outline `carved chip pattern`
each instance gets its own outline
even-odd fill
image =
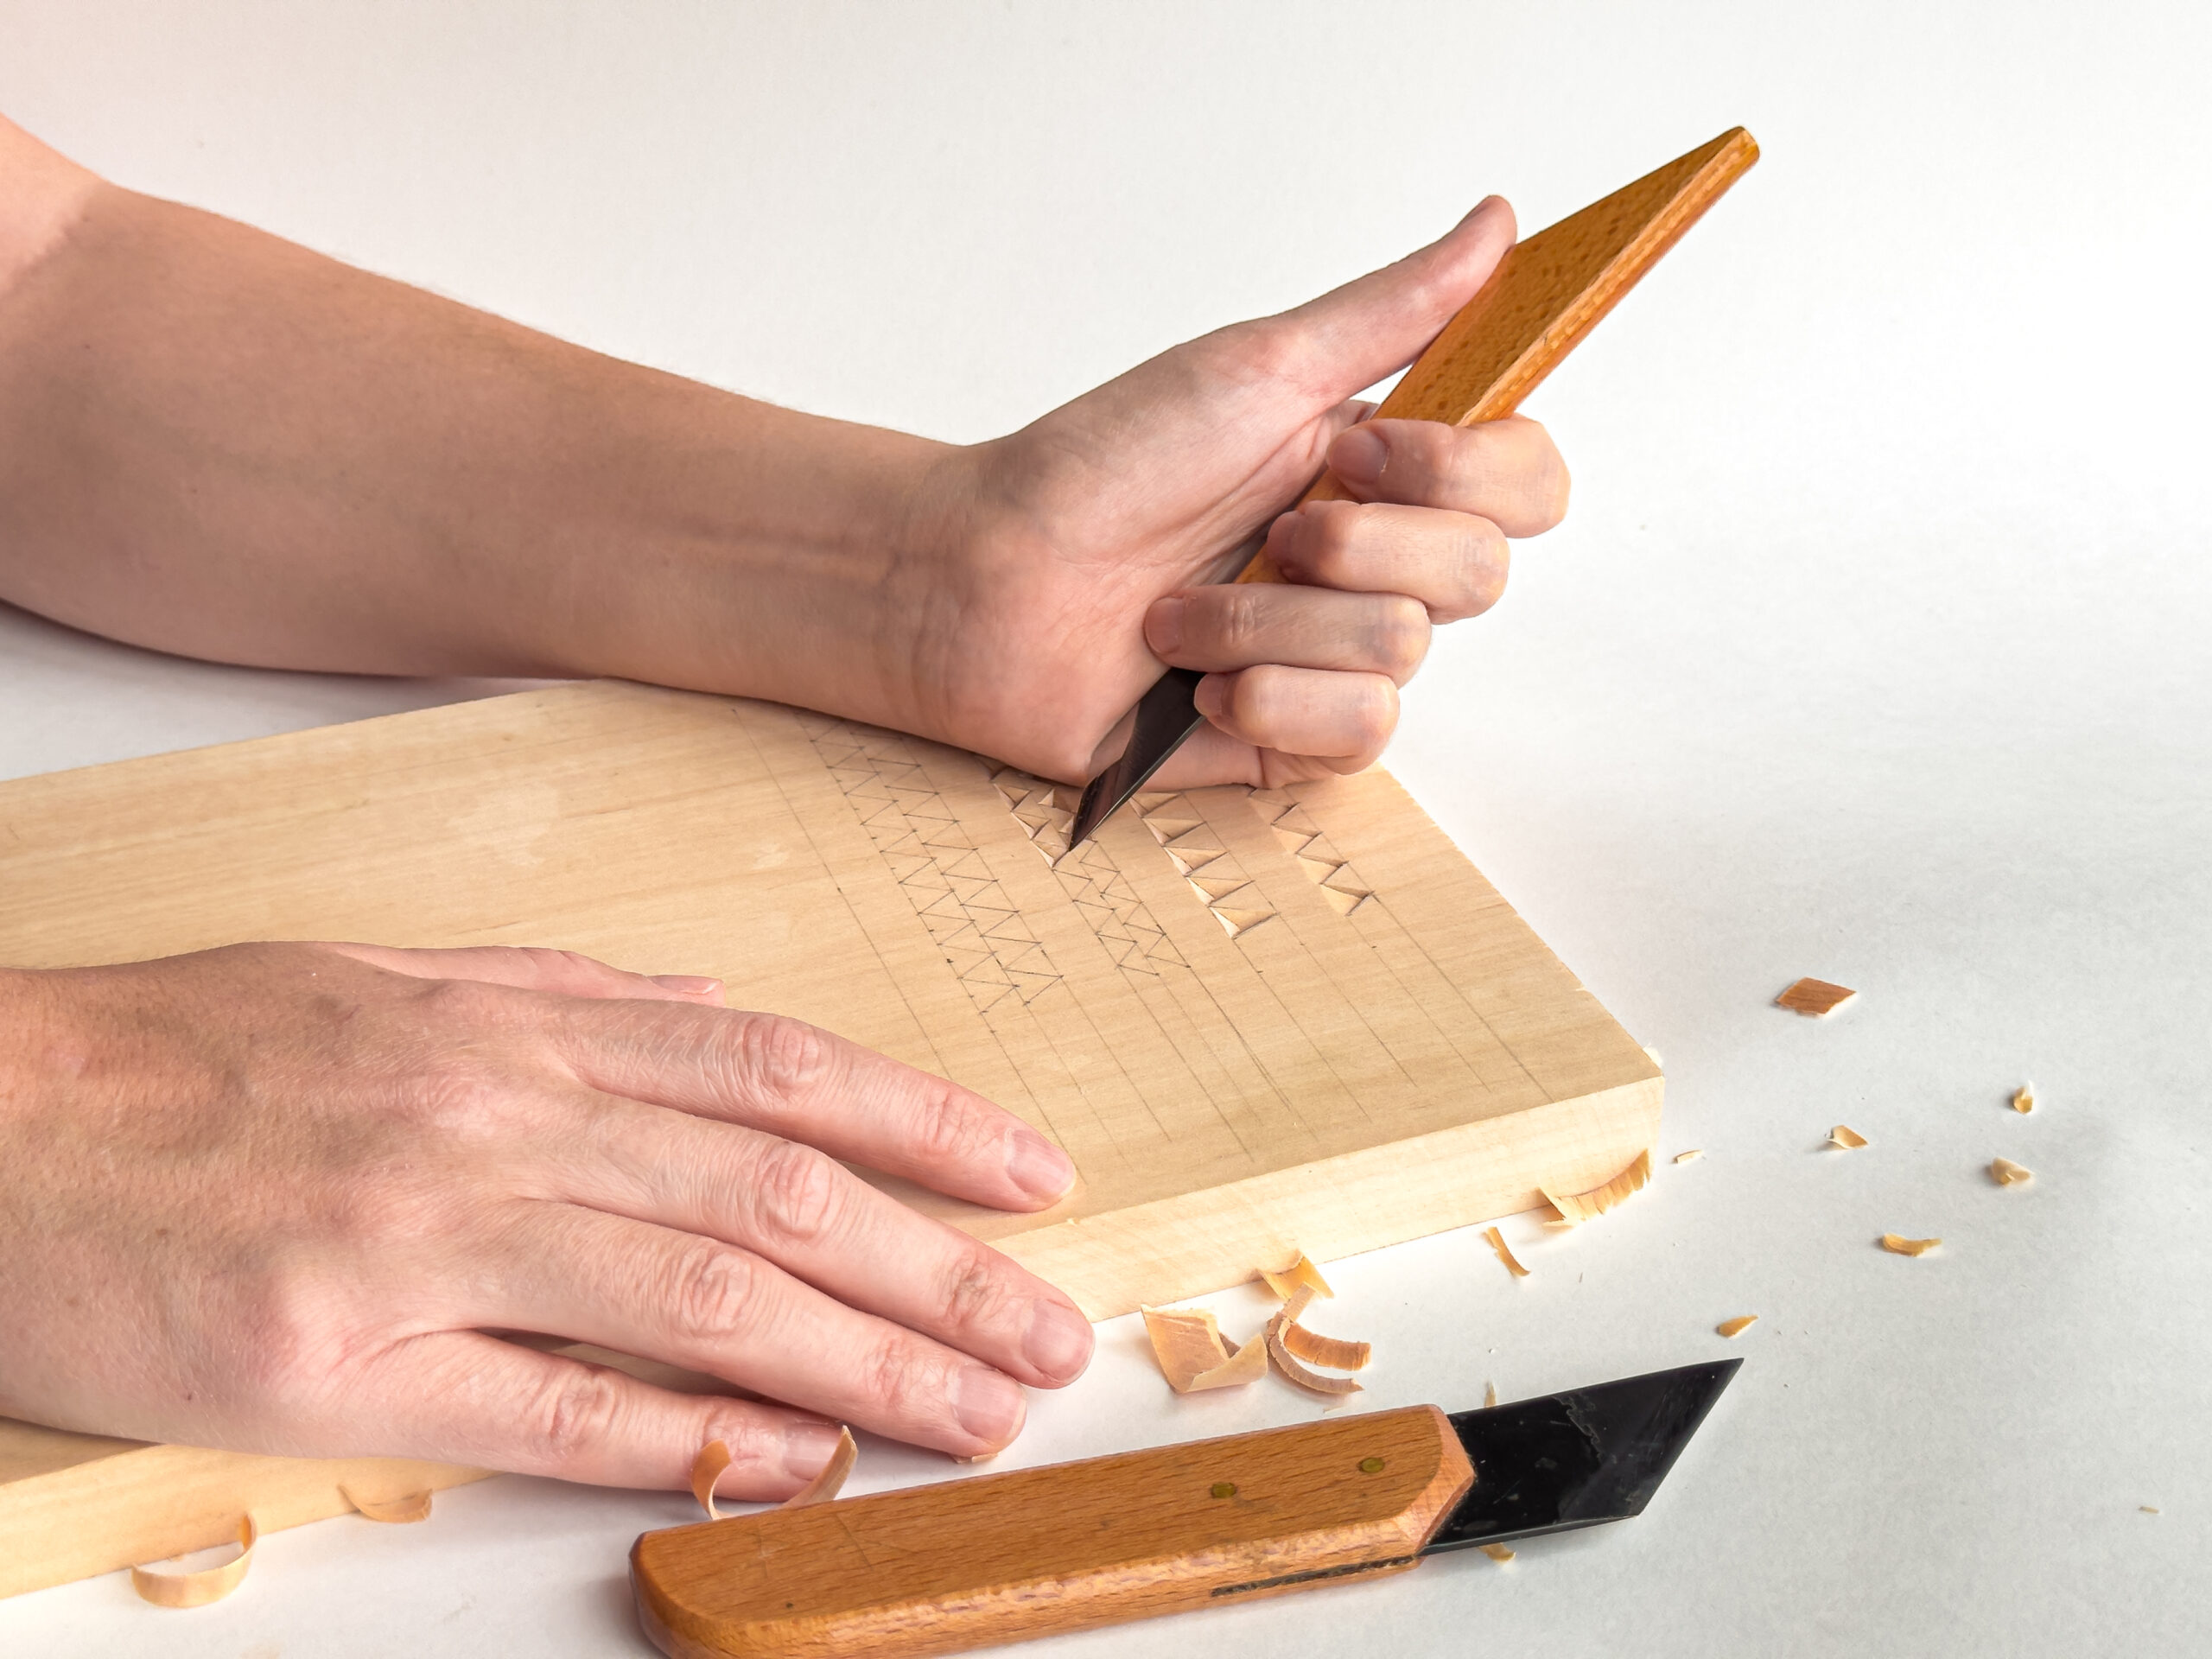
[[[1002,766],[993,772],[993,783],[1082,916],[1124,972],[1134,978],[1157,979],[1163,967],[1187,965],[1106,849],[1095,837],[1070,855],[1067,842],[1078,790],[1048,784],[1015,768]]]
[[[880,728],[809,715],[801,717],[815,749],[855,810],[930,934],[982,1013],[1013,998],[1030,1006],[1060,983],[1060,974],[940,794],[931,785],[909,741]]]
[[[1287,791],[1255,788],[1249,796],[1250,804],[1308,877],[1320,888],[1322,898],[1341,914],[1351,916],[1373,899],[1373,890],[1328,842],[1323,830],[1303,804]]]
[[[1135,803],[1146,827],[1164,849],[1178,871],[1233,941],[1274,919],[1277,913],[1232,854],[1225,849],[1198,810],[1181,794],[1141,793]]]

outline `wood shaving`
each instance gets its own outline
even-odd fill
[[[1716,1326],[1717,1334],[1726,1338],[1736,1338],[1758,1320],[1758,1315],[1748,1314],[1728,1319]]]
[[[229,1595],[246,1576],[257,1538],[257,1529],[250,1513],[241,1517],[238,1528],[238,1554],[233,1559],[213,1567],[187,1572],[158,1571],[159,1563],[147,1567],[135,1566],[130,1570],[133,1588],[143,1599],[156,1605],[170,1608],[190,1608],[209,1605]]]
[[[1870,1144],[1867,1139],[1847,1125],[1838,1124],[1832,1128],[1828,1140],[1831,1144],[1841,1149],[1851,1150],[1861,1148]]]
[[[340,1492],[359,1515],[372,1522],[391,1524],[413,1523],[428,1520],[432,1511],[434,1492],[425,1490],[385,1500],[363,1500],[341,1486]]]
[[[2000,1186],[2009,1186],[2029,1182],[2033,1179],[2032,1173],[2022,1166],[2005,1158],[1997,1157],[1989,1166],[1989,1173],[1993,1181]]]
[[[1285,1328],[1294,1324],[1314,1294],[1311,1287],[1300,1287],[1268,1323],[1262,1335],[1268,1351],[1286,1379],[1316,1393],[1338,1395],[1361,1391],[1361,1384],[1349,1377],[1330,1377],[1306,1369],[1287,1349],[1283,1334]]]
[[[1650,1154],[1647,1147],[1624,1170],[1599,1186],[1579,1194],[1560,1194],[1543,1186],[1538,1189],[1566,1224],[1579,1224],[1608,1211],[1648,1184],[1650,1170]]]
[[[1290,1265],[1278,1271],[1260,1269],[1259,1276],[1278,1297],[1287,1301],[1301,1285],[1325,1298],[1333,1298],[1333,1292],[1316,1265],[1301,1252]]]
[[[1365,1369],[1371,1359],[1371,1344],[1363,1341],[1353,1341],[1319,1335],[1294,1322],[1285,1325],[1281,1332],[1284,1347],[1300,1359],[1332,1370],[1355,1371]]]
[[[1910,1239],[1891,1233],[1885,1233],[1878,1241],[1885,1250],[1901,1255],[1917,1257],[1924,1255],[1941,1245],[1943,1241],[1939,1237]]]
[[[2035,1098],[2032,1084],[2023,1084],[2012,1095],[2011,1101],[2012,1107],[2017,1113],[2026,1114],[2034,1110]]]
[[[1825,1016],[1856,996],[1856,990],[1814,978],[1805,977],[1796,981],[1777,995],[1775,1004],[1803,1015],[1815,1017]]]
[[[1484,1405],[1485,1409],[1495,1408],[1498,1402],[1498,1395],[1494,1382],[1486,1382],[1484,1401]]]
[[[2140,1512],[2151,1515],[2158,1515],[2161,1513],[2160,1510],[2155,1506],[2142,1505],[2139,1507]]]
[[[1493,1226],[1485,1230],[1484,1236],[1500,1261],[1516,1278],[1529,1276],[1530,1270],[1520,1262],[1509,1247],[1497,1227]]]
[[[1704,1154],[1702,1148],[1690,1148],[1675,1154],[1672,1160],[1675,1164],[1679,1165],[1701,1159]]]
[[[720,1476],[732,1463],[732,1452],[726,1443],[718,1439],[705,1443],[695,1458],[690,1474],[690,1489],[710,1522],[721,1519],[715,1501],[715,1488]]]
[[[1478,1546],[1482,1552],[1495,1561],[1501,1563],[1510,1562],[1516,1559],[1516,1551],[1503,1544],[1492,1543]]]
[[[1146,1309],[1141,1310],[1162,1373],[1177,1393],[1188,1393],[1256,1382],[1266,1372],[1268,1351],[1255,1340],[1237,1347],[1224,1339],[1212,1313],[1198,1309]]]
[[[791,1510],[826,1503],[836,1499],[856,1463],[858,1447],[849,1427],[841,1427],[839,1440],[829,1461],[812,1480],[778,1507]]]

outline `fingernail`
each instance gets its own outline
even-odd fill
[[[1225,700],[1223,683],[1219,676],[1209,675],[1202,678],[1192,694],[1193,705],[1200,714],[1211,720],[1217,720],[1224,714]]]
[[[952,1382],[952,1404],[956,1419],[963,1431],[991,1446],[1003,1445],[1017,1433],[1026,1414],[1026,1398],[1020,1384],[999,1371],[975,1364],[957,1373]]]
[[[1065,1194],[1074,1184],[1076,1171],[1067,1154],[1036,1132],[1022,1128],[1013,1134],[1006,1166],[1010,1179],[1022,1191],[1040,1202],[1055,1201]]]
[[[1024,1357],[1042,1374],[1060,1382],[1071,1382],[1085,1368],[1093,1349],[1093,1334],[1089,1322],[1074,1308],[1058,1301],[1040,1300],[1033,1303],[1023,1344]]]
[[[722,982],[717,978],[677,975],[652,976],[652,982],[663,988],[685,995],[704,998],[710,996],[719,997],[723,989]]]
[[[1337,438],[1329,451],[1328,467],[1343,483],[1360,488],[1370,488],[1379,481],[1389,459],[1389,446],[1380,435],[1364,424],[1352,427]]]
[[[839,1426],[820,1421],[804,1421],[790,1423],[785,1432],[784,1465],[786,1474],[803,1481],[810,1480],[826,1466],[842,1440]]]
[[[1179,650],[1182,644],[1185,601],[1181,597],[1170,595],[1154,601],[1147,614],[1145,626],[1147,642],[1155,655],[1164,658]]]

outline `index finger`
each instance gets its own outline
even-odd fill
[[[804,1021],[760,1013],[663,1003],[576,1002],[561,1009],[553,1033],[556,1048],[580,1081],[598,1090],[766,1131],[955,1196],[1006,1210],[1034,1211],[1055,1203],[1072,1189],[1077,1173],[1066,1153],[1023,1120],[956,1083],[908,1066]]]
[[[1487,518],[1510,537],[1534,536],[1555,526],[1565,516],[1571,481],[1565,463],[1543,426],[1522,416],[1462,427],[1421,420],[1370,419],[1340,434],[1330,448],[1329,468],[1353,499],[1444,509]]]

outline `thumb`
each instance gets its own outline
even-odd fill
[[[1282,329],[1289,337],[1288,358],[1297,378],[1323,404],[1332,405],[1411,363],[1486,280],[1516,239],[1516,217],[1504,198],[1488,196],[1441,238],[1387,266],[1257,325],[1261,329]]]

